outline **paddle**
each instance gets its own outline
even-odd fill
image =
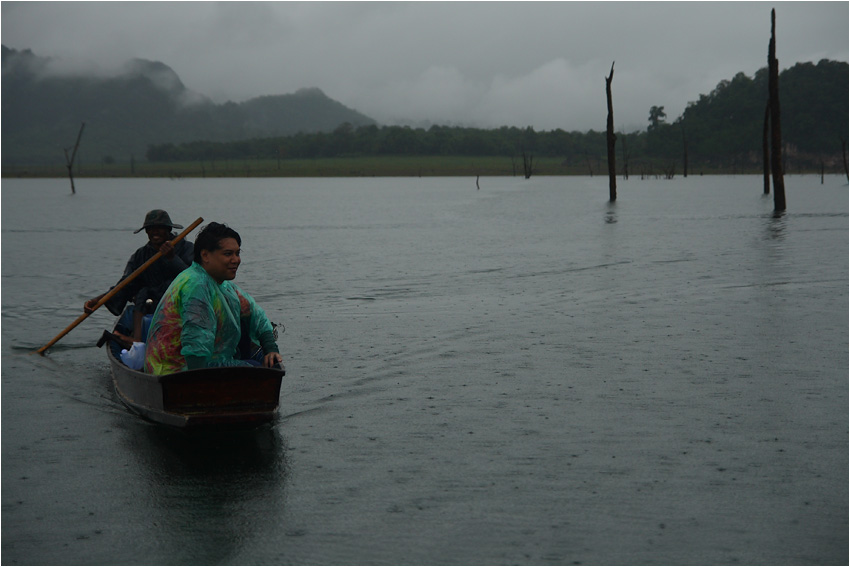
[[[115,295],[119,291],[142,273],[162,256],[162,252],[157,253],[114,287],[97,302],[92,309],[93,312],[99,308]],[[63,337],[91,314],[85,312],[53,339],[35,352],[43,356],[45,351]],[[200,224],[203,222],[203,218],[201,216],[176,237],[171,242],[172,246],[176,244],[185,237]]]

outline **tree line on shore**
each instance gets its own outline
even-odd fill
[[[146,157],[151,162],[215,161],[241,159],[307,159],[378,156],[502,156],[526,162],[533,156],[560,158],[566,164],[579,167],[584,164],[590,174],[606,152],[606,132],[536,131],[532,128],[505,127],[489,129],[448,126],[432,126],[426,129],[403,126],[355,126],[344,122],[332,132],[310,133],[227,142],[196,141],[177,144],[149,145]],[[653,106],[649,111],[647,129],[630,133],[618,132],[618,167],[624,175],[651,173],[669,175],[682,170],[683,159],[687,159],[691,171],[758,171],[761,166],[763,121],[769,71],[764,67],[751,78],[740,72],[730,80],[721,81],[712,92],[689,104],[681,116],[667,123],[663,106]],[[786,167],[802,170],[828,169],[836,172],[845,165],[848,124],[848,63],[823,60],[817,64],[801,62],[780,75]]]

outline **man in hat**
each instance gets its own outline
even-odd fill
[[[142,342],[142,323],[146,310],[152,311],[174,278],[193,263],[194,249],[192,242],[183,239],[173,247],[169,241],[176,237],[172,229],[183,229],[181,225],[172,222],[168,213],[164,210],[156,209],[147,213],[143,226],[133,233],[136,234],[144,230],[148,237],[148,242],[134,252],[128,261],[119,283],[150,259],[158,252],[162,252],[162,256],[131,282],[117,293],[104,304],[113,315],[120,315],[129,300],[135,305],[132,314],[133,341]],[[90,313],[106,292],[87,301],[84,305],[84,311]],[[150,309],[145,306],[150,299]],[[126,327],[130,326],[127,320]]]

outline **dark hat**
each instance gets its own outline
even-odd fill
[[[149,212],[146,215],[143,226],[134,232],[135,234],[151,226],[166,226],[172,228],[183,229],[182,225],[172,223],[169,214],[163,210],[157,209]]]

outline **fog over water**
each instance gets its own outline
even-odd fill
[[[788,212],[776,216],[757,176],[688,177],[671,180],[618,180],[618,202],[609,204],[605,177],[480,178],[475,178],[78,180],[72,197],[67,180],[3,180],[2,206],[2,563],[25,564],[847,564],[848,560],[848,186],[844,176],[787,176]],[[268,428],[240,434],[192,436],[146,423],[121,405],[112,389],[105,353],[93,344],[114,318],[99,310],[42,357],[29,354],[76,319],[85,300],[108,289],[144,236],[132,234],[151,208],[166,208],[176,222],[187,225],[200,216],[232,225],[243,237],[243,264],[236,279],[286,331],[279,340],[287,369],[278,421]]]

